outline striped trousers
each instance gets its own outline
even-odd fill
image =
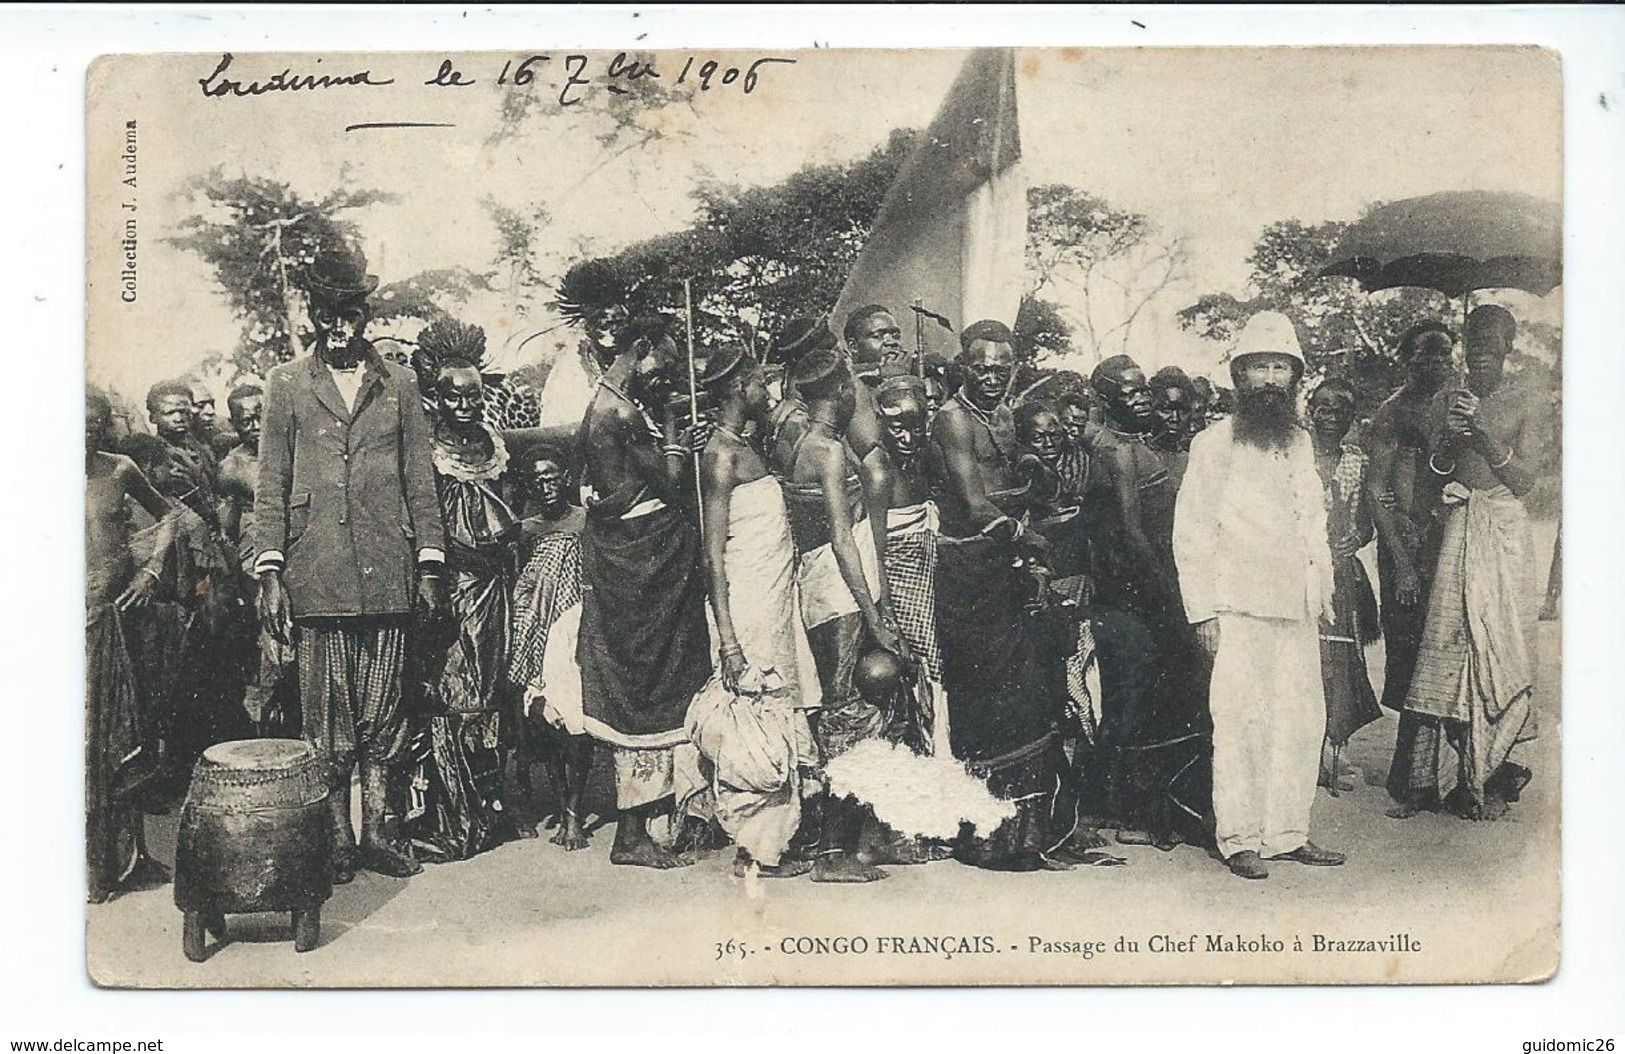
[[[297,656],[300,679],[304,737],[343,772],[358,760],[365,763],[396,764],[406,757],[409,735],[402,700],[402,684],[409,615],[308,619],[297,622]]]

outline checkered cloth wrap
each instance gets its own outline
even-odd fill
[[[1087,619],[1077,622],[1073,645],[1065,659],[1065,671],[1067,692],[1066,705],[1067,714],[1085,741],[1093,743],[1097,740],[1101,719],[1100,677],[1092,624]]]
[[[559,531],[539,538],[515,584],[513,594],[513,629],[507,674],[508,682],[520,691],[542,684],[543,659],[550,629],[561,615],[582,601],[581,551],[579,535]]]
[[[308,619],[299,623],[297,648],[305,738],[343,768],[356,759],[390,765],[405,758],[409,739],[402,703],[402,685],[408,621],[402,617]]]
[[[1420,773],[1430,770],[1440,798],[1446,797],[1459,786],[1475,805],[1484,803],[1488,783],[1517,744],[1538,734],[1531,704],[1534,679],[1534,601],[1537,595],[1528,514],[1522,502],[1505,485],[1473,491],[1454,481],[1444,488],[1443,499],[1449,508],[1415,671],[1406,700],[1406,711],[1436,729],[1442,720],[1445,735],[1418,733],[1411,750],[1411,788],[1418,788]]]
[[[937,558],[937,534],[935,528],[935,509],[929,503],[888,510],[885,568],[891,594],[893,611],[900,630],[912,652],[918,657],[928,678],[940,684],[942,680],[942,662],[936,622],[935,581]]]
[[[1362,494],[1369,465],[1369,456],[1356,444],[1344,444],[1337,464],[1332,476],[1331,484],[1335,489],[1337,499],[1351,503]]]

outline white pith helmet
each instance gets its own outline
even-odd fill
[[[1269,353],[1283,355],[1293,360],[1299,378],[1303,375],[1306,365],[1294,324],[1285,314],[1267,311],[1255,314],[1248,320],[1230,353],[1229,360],[1233,374],[1243,359],[1251,355]]]

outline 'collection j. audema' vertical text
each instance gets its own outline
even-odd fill
[[[138,126],[135,118],[124,122],[124,142],[118,157],[121,173],[120,183],[126,189],[121,199],[120,220],[122,224],[117,257],[120,266],[119,277],[120,299],[127,304],[137,301],[138,249],[137,189]]]

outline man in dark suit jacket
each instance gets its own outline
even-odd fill
[[[330,801],[335,835],[335,881],[349,881],[357,866],[399,878],[422,869],[399,845],[390,813],[389,778],[405,758],[409,739],[402,706],[402,678],[407,632],[415,604],[436,619],[445,613],[443,531],[431,460],[429,430],[412,370],[384,361],[362,335],[368,317],[366,299],[378,283],[359,254],[336,253],[318,260],[310,298],[316,353],[273,368],[266,382],[254,516],[261,617],[268,633],[297,647],[305,738],[332,758],[335,783]],[[350,766],[360,765],[363,825],[358,855],[349,820]]]

